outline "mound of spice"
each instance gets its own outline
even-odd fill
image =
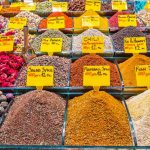
[[[22,30],[9,30],[5,32],[1,35],[8,36],[9,36],[13,35],[14,37],[14,51],[16,51],[21,52],[23,47],[24,47],[24,34]],[[28,34],[28,38],[29,42],[28,46],[30,49],[31,45],[30,47],[31,43],[35,37],[35,35]]]
[[[70,0],[68,4],[68,10],[71,11],[84,11],[85,9],[85,0]]]
[[[150,144],[150,127],[149,129],[150,123],[150,90],[148,90],[136,96],[132,97],[127,100],[127,105],[133,122],[136,136],[137,140],[137,144],[140,146],[149,146]]]
[[[69,17],[65,14],[61,12],[55,12],[51,13],[48,17],[48,18],[53,17],[64,17],[65,23],[65,28],[73,28],[73,19]],[[47,27],[47,19],[43,19],[40,23],[39,25],[39,29],[46,29]]]
[[[17,86],[21,87],[25,87],[26,86],[27,70],[27,66],[54,66],[54,86],[57,87],[61,87],[68,86],[68,79],[70,67],[71,60],[66,58],[55,56],[50,56],[42,55],[44,56],[40,56],[33,59],[23,68],[22,69],[20,73],[16,82],[16,86],[19,87]]]
[[[129,123],[128,124],[128,119],[126,111],[122,103],[118,100],[114,98],[114,97],[103,91],[99,92],[95,91],[91,91],[81,96],[73,98],[74,99],[69,100],[67,118],[66,134],[65,139],[65,145],[70,145],[85,146],[83,145],[92,146],[130,146],[132,145],[132,141]]]
[[[31,42],[31,47],[36,51],[40,51],[40,49],[43,37],[44,38],[62,38],[63,43],[62,46],[62,51],[69,51],[71,48],[71,38],[65,35],[65,34],[58,30],[48,30],[46,31],[42,34],[36,37],[32,43]]]
[[[10,87],[14,86],[14,82],[15,82],[19,72],[24,63],[24,59],[22,57],[12,54],[8,54],[4,52],[1,52],[0,55],[0,87]]]
[[[129,12],[125,11],[127,12],[118,12],[113,15],[109,20],[109,26],[111,31],[113,31],[118,30],[119,26],[118,25],[118,16],[121,15],[126,15],[131,13]],[[138,20],[137,22],[137,26],[139,26]]]
[[[41,91],[35,90],[22,95],[15,98],[14,102],[9,111],[8,115],[1,128],[0,129],[0,144],[26,145],[62,145],[62,133],[65,107],[66,103],[64,99],[54,93],[46,91]]]
[[[114,47],[115,51],[122,52],[124,51],[124,38],[127,37],[146,37],[147,47],[148,51],[150,48],[150,38],[149,38],[142,32],[135,27],[128,27],[126,28],[125,28],[119,31],[111,36],[114,44]]]
[[[119,66],[123,79],[125,87],[126,86],[137,86],[136,80],[135,67],[135,66],[140,65],[150,65],[150,58],[144,55],[135,55],[133,56],[127,60],[122,63],[119,64]]]
[[[8,18],[6,18],[0,15],[0,33],[5,32],[3,31],[7,28]]]
[[[77,36],[73,36],[73,41],[72,48],[75,53],[78,52],[80,52],[81,54],[82,48],[82,38],[85,36],[99,36],[104,37],[104,50],[106,53],[109,52],[113,52],[113,47],[110,37],[107,36],[98,30],[96,29],[89,29],[85,31],[81,34]]]
[[[90,27],[83,27],[82,25],[82,21],[83,17],[98,17],[99,19],[100,25],[99,26],[95,26],[93,27],[103,31],[108,31],[108,27],[109,27],[108,23],[108,19],[105,17],[103,17],[99,16],[99,14],[93,11],[86,11],[84,14],[79,17],[75,17],[74,20],[74,30],[75,32],[79,30],[79,29],[83,29],[81,30],[86,29]]]
[[[52,3],[48,1],[43,1],[45,2],[37,3],[36,7],[36,11],[42,13],[51,12],[52,10]]]
[[[93,66],[102,65],[106,65],[110,66],[110,85],[113,86],[120,86],[121,84],[120,78],[116,65],[112,63],[97,55],[86,55],[82,57],[77,60],[71,64],[71,81],[70,85],[73,86],[83,86],[83,70],[84,66]]]
[[[18,17],[27,18],[27,24],[29,28],[33,29],[37,28],[39,24],[42,19],[41,17],[31,12],[25,11],[20,12],[18,15],[14,16],[18,18],[20,18]]]

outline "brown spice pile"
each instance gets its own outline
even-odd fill
[[[66,103],[64,99],[54,93],[49,92],[45,91],[41,91],[35,90],[22,95],[15,98],[14,104],[12,106],[4,123],[0,129],[0,144],[26,145],[57,145],[61,145],[62,143],[62,138],[63,118],[65,109],[65,105]]]
[[[67,145],[94,146],[130,146],[133,144],[132,141],[130,129],[129,125],[126,111],[122,103],[107,93],[102,91],[103,92],[99,92],[91,91],[81,96],[73,98],[75,99],[69,100],[67,119],[66,133],[65,144]]]
[[[86,55],[82,57],[77,60],[73,63],[72,62],[71,69],[71,81],[70,85],[73,86],[83,86],[83,70],[84,66],[93,66],[102,65],[106,65],[110,66],[110,85],[113,86],[120,86],[121,84],[120,78],[116,65],[112,63],[97,55]]]

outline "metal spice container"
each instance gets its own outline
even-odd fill
[[[42,55],[44,56],[40,56],[33,59],[23,68],[22,69],[19,75],[15,85],[18,87],[24,87],[26,86],[27,70],[27,66],[54,66],[54,86],[57,87],[64,87],[69,85],[68,79],[70,68],[70,66],[71,60],[66,58],[55,56],[50,56]]]
[[[16,97],[13,104],[10,109],[6,118],[1,128],[0,129],[0,144],[19,145],[62,145],[62,132],[63,128],[64,116],[66,102],[63,98],[56,94],[51,92],[45,91],[39,90],[41,91],[35,90]]]
[[[71,38],[65,35],[65,34],[58,30],[48,30],[46,31],[40,35],[36,37],[32,43],[31,42],[31,47],[36,51],[40,51],[41,44],[42,42],[42,38],[62,38],[63,43],[62,46],[62,51],[70,51],[71,47]]]

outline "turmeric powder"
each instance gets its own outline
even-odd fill
[[[80,29],[82,31],[88,28],[89,27],[82,27],[82,18],[86,16],[94,17],[98,17],[99,19],[100,24],[99,27],[93,27],[96,28],[102,31],[108,31],[109,29],[108,19],[105,17],[103,17],[99,16],[99,14],[93,11],[86,11],[84,14],[79,17],[74,18],[74,32],[80,32]]]
[[[125,87],[126,86],[137,86],[136,77],[135,70],[135,66],[140,65],[150,65],[150,58],[144,55],[138,54],[139,55],[135,55],[122,63],[119,64],[119,66],[123,79]]]
[[[71,100],[69,100],[68,109],[67,121],[66,132],[65,145],[88,146],[130,146],[133,144],[132,141],[130,129],[129,125],[126,111],[122,103],[118,100],[114,98],[114,97],[103,91],[99,92],[95,91],[90,91],[79,97],[76,97]]]

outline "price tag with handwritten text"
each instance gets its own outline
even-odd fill
[[[124,40],[124,47],[125,53],[146,53],[147,52],[146,39],[145,37],[125,37]]]
[[[110,66],[84,66],[83,71],[83,86],[110,86]]]
[[[85,10],[87,10],[100,11],[101,9],[101,1],[99,0],[86,0]]]
[[[112,3],[112,10],[119,10],[117,11],[127,10],[127,2],[122,0],[113,0]]]
[[[44,86],[53,86],[54,84],[54,67],[52,66],[28,66],[27,73],[27,81],[26,85],[29,86],[43,87]]]
[[[88,37],[83,37],[82,40],[82,53],[104,53],[104,37],[96,36],[86,36]]]
[[[68,3],[66,2],[52,2],[52,11],[55,12],[67,12],[68,10]]]

